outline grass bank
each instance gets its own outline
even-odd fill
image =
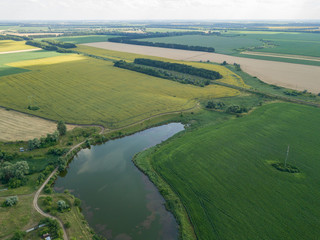
[[[317,132],[320,112],[317,108],[287,103],[276,103],[263,106],[241,118],[236,118],[219,124],[202,127],[178,135],[147,152],[140,153],[135,159],[136,164],[153,180],[168,201],[168,205],[173,207],[173,212],[179,212],[182,202],[198,239],[307,239],[315,239],[320,233],[315,227],[320,215],[320,209],[316,203],[320,195],[317,186],[320,180],[318,173],[320,166],[318,160],[320,153],[316,146],[320,144]],[[301,173],[292,174],[279,171],[271,166],[271,162],[280,162],[284,160],[288,143],[291,149],[289,160],[292,164],[298,167]],[[181,218],[178,222],[182,224],[188,220],[185,214],[174,214]],[[172,201],[171,195],[172,191],[179,199]],[[169,184],[170,190],[165,191],[160,189],[166,189]],[[182,234],[188,240],[190,235]],[[164,181],[167,185],[160,182]]]

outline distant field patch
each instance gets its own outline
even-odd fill
[[[38,138],[42,136],[46,136],[47,133],[53,133],[56,129],[57,125],[55,122],[49,121],[36,117],[14,111],[10,111],[0,108],[0,141],[11,141],[22,140],[26,141],[37,137]],[[68,130],[75,128],[68,124]]]
[[[250,39],[244,36],[227,36],[197,35],[185,35],[183,36],[166,37],[156,38],[142,39],[141,41],[159,42],[164,43],[183,44],[193,46],[198,46],[213,47],[217,53],[230,54],[234,53],[235,49],[251,47],[257,46],[262,46],[262,42],[257,39],[252,38]]]
[[[71,54],[73,55],[54,56],[56,57],[45,58],[30,60],[23,61],[19,62],[15,62],[7,65],[14,67],[21,68],[26,68],[34,66],[40,66],[65,63],[67,62],[78,61],[85,59],[85,57],[81,55]]]
[[[228,31],[229,34],[237,34],[244,35],[248,39],[263,39],[264,41],[268,41],[275,46],[265,48],[253,49],[253,51],[264,52],[268,53],[289,54],[316,57],[320,57],[320,35],[315,33],[307,33],[295,32],[291,33],[285,32],[274,32],[252,31]]]
[[[14,51],[30,49],[36,49],[35,47],[31,46],[25,44],[25,41],[20,41],[4,40],[0,40],[0,52],[5,52]]]
[[[65,37],[49,38],[52,39],[57,40],[59,41],[72,43],[77,44],[89,43],[96,42],[101,42],[108,41],[109,38],[114,37],[118,37],[114,35],[89,35],[87,36],[75,36]]]
[[[193,108],[199,99],[239,95],[237,90],[219,86],[211,85],[203,88],[174,82],[149,76],[131,71],[113,67],[113,63],[79,55],[63,55],[58,57],[21,62],[9,65],[17,67],[22,67],[30,71],[23,73],[1,77],[0,88],[4,91],[0,96],[0,105],[56,120],[64,120],[71,123],[94,124],[100,124],[112,128],[126,125],[158,114]],[[32,96],[32,100],[39,110],[33,111],[27,110],[29,96]]]

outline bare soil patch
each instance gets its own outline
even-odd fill
[[[89,43],[84,45],[117,51],[133,53],[174,59],[176,60],[199,61],[210,61],[219,63],[226,61],[230,64],[236,63],[241,65],[241,68],[246,72],[253,76],[255,76],[267,83],[281,86],[298,90],[307,90],[314,93],[320,93],[320,66],[313,66],[298,64],[261,60],[245,58],[213,53],[172,49],[153,47],[106,42],[99,42],[97,43]]]
[[[0,141],[6,141],[27,140],[44,136],[48,133],[53,133],[56,129],[57,124],[55,122],[46,120],[36,117],[10,110],[10,112],[0,107]],[[70,130],[76,126],[71,125],[67,125],[67,129]]]

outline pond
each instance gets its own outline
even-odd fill
[[[82,149],[70,164],[66,174],[59,176],[55,184],[55,191],[62,192],[66,189],[82,200],[82,209],[86,219],[91,227],[99,234],[105,237],[109,240],[144,240],[149,239],[158,240],[176,240],[178,237],[178,226],[172,214],[167,211],[164,206],[164,200],[156,188],[143,173],[139,171],[132,161],[133,156],[137,153],[164,141],[180,131],[184,130],[184,126],[180,123],[171,123],[169,124],[145,130],[129,136],[114,140],[111,140],[102,145],[91,146],[91,149]]]

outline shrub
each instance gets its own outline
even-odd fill
[[[75,198],[74,201],[74,206],[80,206],[81,204],[81,200],[79,198]]]
[[[65,210],[70,208],[68,204],[63,200],[59,200],[57,203],[58,207],[58,210],[61,212],[65,211]]]
[[[65,228],[70,228],[71,226],[70,222],[67,222],[64,224]]]
[[[25,235],[26,235],[26,233],[21,231],[17,231],[13,234],[15,235],[11,238],[9,239],[12,240],[23,240]]]
[[[237,105],[232,105],[228,107],[226,111],[228,113],[239,113],[248,112],[248,109],[245,107],[241,107]]]
[[[16,196],[12,196],[7,198],[6,199],[4,203],[4,206],[10,207],[16,205],[18,202],[18,197]]]

